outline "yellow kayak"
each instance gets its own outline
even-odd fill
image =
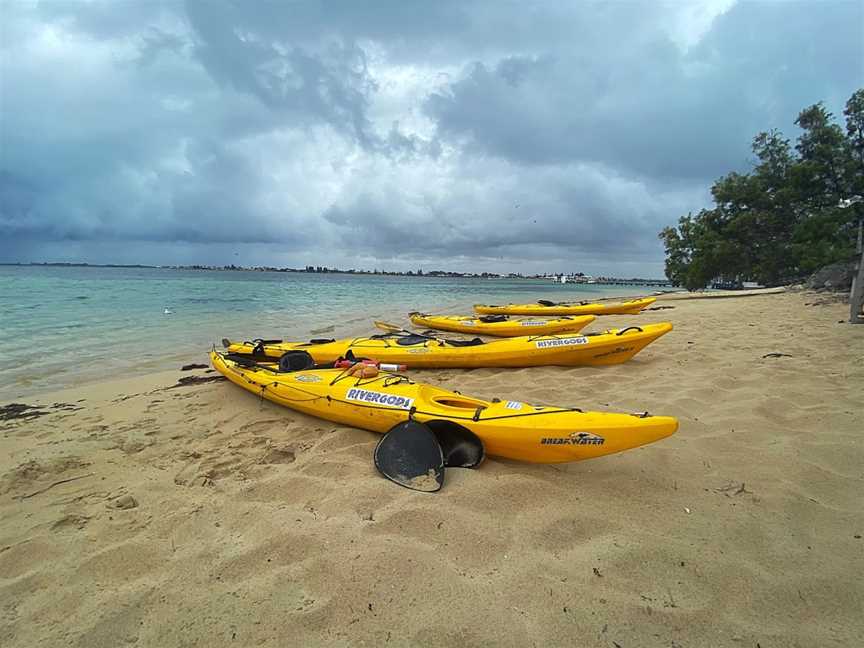
[[[542,320],[534,319],[509,319],[504,315],[489,315],[480,317],[431,315],[415,312],[408,314],[413,324],[437,330],[502,337],[516,337],[528,334],[535,335],[578,332],[595,319],[593,315]]]
[[[444,426],[454,426],[468,431],[481,441],[486,454],[533,463],[560,463],[594,458],[648,444],[673,434],[679,425],[676,418],[643,414],[584,412],[575,408],[536,406],[515,400],[481,400],[426,384],[416,383],[401,375],[383,372],[372,378],[357,378],[340,369],[311,369],[287,372],[280,372],[274,364],[259,363],[213,350],[210,355],[213,367],[231,381],[255,395],[300,412],[350,426],[384,433],[409,419],[424,424],[435,430]]]
[[[412,369],[420,368],[524,367],[553,365],[562,366],[589,365],[593,366],[619,364],[627,361],[652,342],[672,330],[672,323],[656,323],[582,335],[543,335],[508,338],[486,342],[476,338],[470,341],[441,339],[436,337],[405,332],[394,332],[368,337],[338,340],[315,340],[308,342],[288,342],[276,340],[257,340],[241,342],[222,341],[230,353],[251,355],[260,358],[278,359],[287,351],[304,350],[310,353],[316,364],[331,364],[341,358],[366,358],[380,362],[405,365]]]
[[[475,305],[474,308],[477,313],[486,314],[525,315],[529,316],[560,315],[589,315],[638,314],[645,308],[657,300],[653,297],[649,297],[615,303],[591,303],[587,302],[569,303],[564,302],[558,303],[542,300],[535,304],[483,305]]]

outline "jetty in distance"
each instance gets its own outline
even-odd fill
[[[576,283],[583,283],[597,285],[643,286],[652,287],[673,287],[673,285],[668,279],[648,279],[634,278],[628,279],[608,277],[602,277],[589,282],[573,282]]]

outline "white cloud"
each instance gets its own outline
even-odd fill
[[[686,51],[700,42],[705,35],[710,29],[715,19],[729,11],[739,0],[682,0],[663,3],[669,12],[669,17],[666,23],[665,30],[669,36],[682,50]]]

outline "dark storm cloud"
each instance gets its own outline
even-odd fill
[[[662,179],[710,179],[741,166],[748,141],[757,130],[777,126],[788,128],[800,108],[823,98],[838,108],[862,79],[862,4],[849,2],[831,6],[831,11],[815,11],[812,3],[739,4],[720,17],[702,42],[684,54],[660,31],[635,46],[609,32],[607,40],[587,51],[580,42],[563,43],[546,57],[505,57],[495,64],[473,63],[463,78],[430,96],[425,107],[445,135],[468,138],[472,145],[493,154],[528,163],[558,163],[571,160],[593,160],[648,177]]]
[[[375,194],[359,190],[345,197],[323,214],[324,218],[335,227],[344,245],[384,251],[420,249],[426,254],[503,256],[513,246],[554,246],[584,252],[617,248],[620,252],[633,253],[642,242],[655,236],[659,202],[642,188],[624,180],[584,167],[541,167],[526,169],[493,162],[488,168],[478,169],[460,185],[462,193],[442,200],[436,197],[443,192],[434,184],[418,191],[424,200],[399,196],[399,171],[393,171],[393,186],[382,186]],[[494,213],[494,219],[483,217],[486,212]]]
[[[360,142],[368,143],[369,124],[366,115],[369,94],[375,90],[375,84],[367,72],[365,52],[352,42],[331,42],[324,46],[322,52],[314,53],[296,45],[272,27],[297,25],[288,12],[278,16],[268,16],[266,20],[246,4],[187,2],[187,14],[196,39],[194,53],[214,80],[251,94],[272,110],[290,122],[307,122],[310,116],[327,122],[338,129],[344,129]]]
[[[708,0],[700,4],[620,3],[382,3],[108,2],[5,4],[1,36],[0,261],[86,256],[91,261],[321,264],[339,261],[412,267],[417,260],[496,269],[543,269],[543,262],[628,268],[657,276],[663,264],[655,232],[681,215],[704,205],[711,179],[747,164],[749,139],[759,130],[780,126],[789,134],[797,110],[823,98],[835,112],[862,81],[861,3],[742,3]]]

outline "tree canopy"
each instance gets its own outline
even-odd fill
[[[681,217],[677,226],[664,228],[660,233],[666,249],[665,275],[675,284],[691,290],[703,288],[713,281],[733,282],[751,280],[771,286],[797,279],[833,262],[849,259],[854,252],[857,221],[864,205],[847,208],[841,206],[856,195],[864,197],[864,89],[859,89],[848,100],[844,112],[846,119],[845,132],[820,102],[801,111],[794,123],[803,131],[794,147],[776,130],[758,133],[753,139],[752,148],[757,160],[749,174],[731,173],[718,179],[711,188],[715,207]]]

